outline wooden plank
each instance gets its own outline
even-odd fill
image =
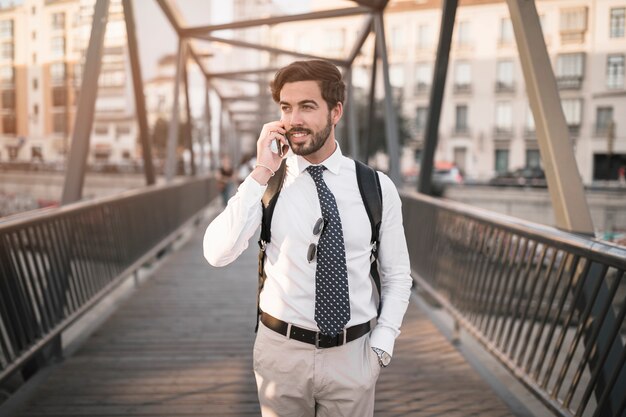
[[[161,269],[100,328],[86,342],[73,357],[67,358],[38,390],[34,400],[23,410],[22,416],[61,417],[95,416],[99,417],[170,416],[260,416],[251,358],[254,335],[256,272],[256,250],[253,244],[234,265],[219,269],[209,267],[201,256],[202,227],[197,234],[184,248],[171,256]],[[377,386],[376,417],[444,415],[448,417],[465,416],[503,417],[512,415],[504,404],[416,306],[411,304],[407,313],[391,366],[383,370]]]

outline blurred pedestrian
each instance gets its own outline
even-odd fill
[[[224,206],[226,206],[232,194],[234,185],[233,183],[234,175],[234,170],[229,156],[225,155],[221,159],[221,163],[220,168],[218,174],[218,188],[220,189],[223,203]]]

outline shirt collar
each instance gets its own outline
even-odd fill
[[[336,150],[325,160],[318,165],[324,165],[328,171],[332,172],[333,174],[338,175],[339,173],[343,155],[341,151],[339,143],[335,141],[336,145]],[[296,155],[295,161],[295,165],[298,173],[302,173],[308,166],[313,165],[302,156]]]

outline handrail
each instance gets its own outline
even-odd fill
[[[404,222],[414,276],[420,290],[426,291],[446,309],[557,416],[623,416],[626,408],[626,349],[624,345],[626,338],[626,278],[626,249],[612,244],[454,202],[434,198],[415,193],[402,193]]]
[[[61,207],[7,217],[0,222],[0,383],[18,370],[73,322],[86,312],[134,270],[172,241],[180,227],[195,218],[218,193],[213,178],[204,177],[191,180],[181,180],[165,185],[155,185],[114,195],[76,203]]]

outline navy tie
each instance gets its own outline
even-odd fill
[[[320,330],[324,334],[333,336],[341,332],[350,319],[350,310],[345,248],[342,227],[335,198],[323,179],[324,166],[309,166],[307,170],[315,182],[325,225],[318,242],[316,274],[315,281],[316,286],[315,307],[315,320]]]

